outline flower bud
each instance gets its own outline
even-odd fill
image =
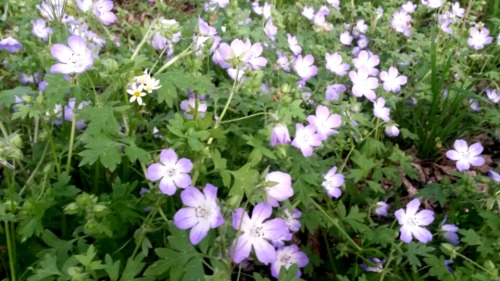
[[[71,215],[78,214],[80,210],[79,206],[74,202],[73,202],[64,207],[64,213],[67,214]]]
[[[395,125],[389,125],[385,127],[385,132],[388,137],[396,137],[398,136],[400,132],[397,126]]]
[[[289,133],[288,128],[282,124],[276,124],[273,128],[272,130],[270,143],[273,148],[277,144],[286,144],[291,142],[291,139]]]

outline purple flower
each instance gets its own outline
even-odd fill
[[[323,181],[322,185],[325,189],[329,197],[339,198],[342,194],[342,190],[340,188],[344,183],[344,175],[342,174],[336,174],[337,168],[336,166],[333,166],[324,177],[324,181]]]
[[[441,231],[443,231],[443,237],[450,243],[454,245],[458,245],[459,243],[459,238],[457,232],[458,232],[458,228],[456,225],[452,224],[445,224],[441,227]]]
[[[444,0],[421,0],[422,4],[430,8],[434,9],[438,8],[442,6],[444,2]]]
[[[346,63],[342,63],[342,57],[337,53],[329,54],[331,53],[327,53],[325,54],[326,66],[327,70],[340,76],[344,76],[350,68],[350,65]]]
[[[351,45],[353,38],[348,31],[345,31],[340,34],[340,40],[341,44],[346,45]]]
[[[391,66],[388,72],[383,70],[380,74],[380,78],[383,82],[384,80],[383,87],[384,89],[389,92],[393,92],[395,93],[400,91],[401,90],[401,86],[406,84],[407,82],[407,77],[403,75],[399,76],[398,77],[399,73],[397,69],[397,68]]]
[[[278,171],[274,171],[276,172],[271,172],[267,174],[265,178],[266,184],[266,193],[267,203],[273,207],[277,207],[279,202],[281,202],[293,196],[294,192],[292,186],[291,176],[286,173]]]
[[[293,67],[298,76],[304,80],[309,80],[309,79],[317,74],[318,68],[313,64],[314,62],[314,57],[310,54],[307,55],[303,57],[302,56],[302,55],[297,56],[297,57],[294,62],[294,66]]]
[[[398,32],[402,33],[408,37],[411,37],[410,25],[411,19],[412,21],[411,15],[409,15],[406,11],[402,9],[403,10],[397,11],[395,12],[392,17],[391,26]]]
[[[299,209],[294,209],[292,213],[285,207],[283,209],[284,216],[283,219],[284,219],[288,227],[289,231],[293,233],[298,231],[300,229],[301,225],[300,221],[298,219],[301,217],[302,213]]]
[[[51,66],[50,70],[52,73],[71,74],[75,74],[82,73],[89,69],[93,64],[94,57],[92,52],[87,48],[85,40],[79,36],[73,35],[68,38],[68,46],[61,44],[54,44],[51,49],[52,56],[56,58],[60,62]]]
[[[296,126],[296,131],[294,140],[292,141],[292,145],[297,148],[300,149],[304,157],[308,157],[312,155],[313,151],[313,147],[320,146],[322,140],[321,136],[315,133],[316,129],[313,125],[309,125],[305,127],[301,124],[297,123]]]
[[[261,56],[263,51],[263,48],[261,43],[256,43],[251,46],[250,50],[251,56],[250,60],[248,62],[251,67],[255,70],[257,70],[267,65],[267,59]]]
[[[358,47],[361,49],[363,49],[367,47],[369,43],[369,39],[365,36],[364,35],[360,35],[358,40],[357,43]]]
[[[23,47],[21,43],[15,39],[9,36],[0,41],[0,50],[4,49],[10,53],[14,53],[18,51],[19,50],[23,49]]]
[[[287,269],[294,264],[297,264],[299,268],[305,267],[309,262],[307,255],[301,251],[299,249],[297,245],[293,245],[287,246],[281,248],[277,250],[276,256],[276,260],[271,263],[271,273],[273,277],[278,278],[280,270],[283,266],[286,270]],[[296,277],[299,278],[301,275],[301,271],[299,270]]]
[[[185,100],[181,101],[180,107],[184,112],[184,117],[185,115],[187,119],[193,119],[196,108],[198,112],[198,116],[203,119],[207,110],[207,103],[204,101],[198,100],[198,101],[193,97],[191,97],[187,100]]]
[[[304,6],[303,9],[302,14],[301,12],[302,16],[303,16],[309,20],[313,20],[314,16],[314,8],[312,7]]]
[[[492,43],[493,38],[489,36],[489,31],[488,29],[483,27],[480,31],[478,28],[473,28],[470,32],[470,36],[468,39],[468,45],[472,47],[476,50],[480,50],[484,48],[484,44],[485,45]]]
[[[160,32],[155,32],[152,38],[151,45],[157,50],[162,50],[166,48],[167,48],[169,41],[168,39],[160,34]]]
[[[376,205],[375,214],[380,217],[386,217],[388,216],[388,212],[389,206],[386,202],[380,201],[376,203]]]
[[[393,124],[392,124],[385,127],[385,134],[389,137],[396,137],[398,136],[400,132],[397,126]]]
[[[340,84],[336,84],[332,85],[329,85],[326,90],[325,93],[325,101],[327,101],[338,100],[340,96],[339,95],[344,92],[346,91],[346,87],[344,85]]]
[[[469,147],[465,140],[459,139],[454,142],[454,146],[455,150],[450,150],[446,152],[446,157],[452,160],[457,161],[456,166],[459,171],[465,171],[469,170],[471,165],[474,166],[479,166],[483,165],[485,161],[481,154],[483,150],[483,146],[479,143],[474,143]]]
[[[65,2],[68,0],[46,0],[41,3],[42,4],[36,5],[36,7],[40,12],[42,16],[43,17],[51,21],[56,20],[61,20],[64,15],[64,10]]]
[[[288,40],[288,45],[290,49],[293,53],[296,56],[300,54],[302,50],[301,46],[298,43],[297,37],[293,36],[289,34],[287,34]]]
[[[93,4],[93,0],[76,0],[77,7],[83,12],[86,12],[92,9]]]
[[[222,68],[227,69],[232,67],[230,66],[241,66],[248,63],[253,56],[253,53],[250,51],[252,47],[250,40],[247,39],[245,42],[239,39],[236,39],[231,42],[231,46],[226,43],[221,43],[218,48],[215,52],[213,58],[214,63],[219,64]]]
[[[458,2],[454,2],[452,5],[452,12],[451,14],[455,17],[462,18],[464,15],[465,11],[464,9],[460,7],[460,3]]]
[[[275,35],[277,34],[278,28],[273,24],[272,19],[269,19],[265,26],[264,30],[266,35],[273,41],[275,40]]]
[[[210,0],[210,4],[214,4],[219,6],[220,8],[224,8],[228,5],[230,1],[228,0]]]
[[[381,97],[380,97],[373,103],[374,107],[373,112],[374,112],[374,116],[381,119],[386,122],[390,121],[390,108],[385,107],[385,99]]]
[[[191,160],[184,158],[178,159],[178,157],[174,150],[170,149],[163,149],[160,155],[160,163],[154,163],[147,168],[147,179],[153,181],[157,181],[161,179],[159,186],[163,194],[172,195],[176,192],[177,187],[182,188],[188,187],[191,183],[191,178],[189,174],[193,167]]]
[[[233,256],[233,261],[239,263],[249,257],[252,247],[253,247],[258,260],[264,264],[268,264],[276,260],[276,250],[268,241],[277,240],[288,234],[288,228],[284,220],[279,218],[268,220],[272,213],[272,207],[264,203],[259,203],[254,207],[251,220],[246,212],[241,208],[236,209],[233,213],[232,218],[232,224],[233,228],[240,231],[240,235],[236,237],[232,244],[230,251],[230,256]]]
[[[402,9],[409,14],[412,14],[415,10],[417,6],[418,5],[411,3],[413,2],[408,1],[408,2],[402,5]]]
[[[494,103],[499,103],[500,101],[500,96],[495,89],[487,89],[486,92],[486,94],[489,100]]]
[[[46,22],[43,19],[39,18],[39,19],[31,21],[32,25],[33,25],[32,32],[35,36],[46,41],[47,40],[49,35],[52,34],[52,30],[50,27],[46,26]]]
[[[349,71],[349,76],[353,84],[352,91],[353,95],[357,97],[365,96],[368,99],[372,101],[376,98],[376,94],[373,90],[377,88],[379,84],[377,78],[373,77],[369,77],[368,73],[363,69],[359,69],[357,72],[353,71]]]
[[[74,109],[81,109],[85,106],[89,105],[91,103],[88,101],[82,101],[77,107],[76,104],[76,99],[72,97],[69,101],[67,106],[64,106],[64,119],[67,121],[72,122],[73,117],[74,113]],[[75,125],[77,129],[81,131],[82,130],[84,129],[86,125],[84,121],[82,120],[77,120]]]
[[[290,63],[288,57],[282,53],[278,51],[277,54],[278,58],[276,63],[278,67],[278,69],[280,68],[287,72],[291,71],[290,70]]]
[[[277,144],[286,144],[291,142],[290,136],[289,133],[287,126],[286,126],[282,124],[276,124],[273,128],[272,130],[270,143],[273,147]]]
[[[494,170],[490,169],[488,173],[488,175],[492,180],[492,181],[496,183],[500,183],[500,174],[496,173]]]
[[[450,18],[448,14],[442,14],[438,15],[438,23],[442,31],[446,33],[451,34],[453,33],[452,28],[449,26],[450,22]]]
[[[316,115],[310,115],[306,118],[310,124],[316,127],[317,132],[321,138],[323,140],[327,139],[329,135],[338,134],[338,132],[333,128],[338,128],[341,124],[341,116],[338,114],[332,114],[331,116],[328,107],[321,105],[316,108]]]
[[[314,18],[313,20],[315,25],[320,26],[324,26],[326,22],[326,15],[327,17],[330,13],[330,11],[328,7],[324,6],[322,6],[314,16]]]
[[[380,60],[378,56],[373,54],[370,52],[364,50],[359,53],[359,54],[357,58],[353,59],[353,63],[355,67],[359,70],[363,69],[365,71],[370,75],[373,76],[377,76],[379,72],[376,68],[376,67],[380,62]]]
[[[453,269],[451,266],[452,263],[453,265],[453,261],[451,260],[444,260],[444,264],[446,268],[449,271],[447,272],[453,273],[454,270]]]
[[[401,226],[400,233],[400,239],[409,244],[412,240],[413,235],[419,242],[426,243],[432,240],[432,236],[431,232],[422,226],[426,226],[430,224],[434,221],[434,212],[430,210],[423,210],[417,213],[418,210],[421,203],[420,203],[419,199],[414,199],[408,203],[406,210],[400,209],[395,212],[395,215],[398,221]]]
[[[361,268],[365,271],[370,272],[375,272],[379,273],[382,272],[384,263],[387,261],[385,259],[381,260],[377,258],[373,257],[368,258],[368,260],[375,266],[370,266],[364,263],[361,264]]]
[[[116,20],[116,15],[112,12],[110,11],[112,10],[114,5],[112,0],[100,0],[93,4],[93,12],[96,17],[105,25],[109,25],[115,22]]]
[[[217,194],[217,187],[207,183],[203,190],[203,194],[199,189],[192,187],[186,187],[186,189],[181,192],[181,200],[186,207],[181,209],[176,212],[173,219],[176,227],[183,230],[191,229],[189,237],[192,244],[196,245],[205,237],[211,228],[216,228],[223,224],[224,220],[219,207],[216,202]]]

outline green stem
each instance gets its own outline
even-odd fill
[[[68,157],[66,167],[66,171],[68,174],[69,176],[71,165],[71,161],[73,149],[75,135],[76,127],[76,118],[74,114],[73,115],[71,127],[71,130],[69,146]]]
[[[311,200],[311,201],[320,212],[323,213],[324,216],[329,219],[331,223],[335,226],[344,237],[345,239],[349,241],[352,245],[358,252],[362,251],[362,248],[357,244],[355,242],[345,231],[339,224],[337,220],[333,219],[330,215],[329,216],[326,212],[318,203],[313,200]]]
[[[222,124],[224,124],[234,122],[235,122],[251,118],[262,115],[266,115],[268,113],[266,112],[261,112],[259,113],[253,114],[248,116],[237,118],[224,121],[219,122]]]
[[[11,240],[12,239],[10,229],[10,222],[6,221],[5,222],[5,228],[7,244],[9,260],[9,263],[11,278],[12,281],[16,281],[16,271],[14,258],[13,249],[13,244]]]
[[[193,52],[190,48],[194,45],[192,43],[188,48],[178,55],[170,60],[161,67],[153,76],[155,77],[161,73],[170,66],[176,62],[180,59],[186,56],[187,56]]]
[[[61,173],[61,169],[60,164],[58,157],[57,152],[53,138],[52,133],[52,129],[49,130],[48,126],[44,121],[43,124],[45,130],[48,134],[48,142],[49,142],[52,154],[56,167],[57,173],[59,174]]]
[[[153,22],[148,29],[142,40],[136,48],[134,52],[131,57],[131,60],[135,60],[134,59],[138,54],[140,50],[149,38],[150,31],[151,31],[154,24]]]
[[[478,264],[472,260],[465,256],[459,253],[456,253],[456,255],[462,258],[475,266],[484,271],[488,273],[489,273],[489,270],[488,270],[482,266]]]
[[[379,281],[383,281],[385,277],[385,275],[390,264],[393,258],[394,248],[395,247],[391,246],[391,250],[389,256],[385,265],[382,271],[380,276]],[[402,242],[401,242],[397,245],[401,245]]]
[[[163,197],[159,197],[156,201],[153,210],[149,213],[144,222],[141,226],[142,231],[141,231],[139,240],[131,256],[133,258],[134,258],[142,244],[143,241],[146,235],[146,228],[151,222],[158,211],[163,200]]]

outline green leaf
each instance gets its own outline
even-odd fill
[[[0,91],[0,105],[4,105],[8,107],[15,103],[15,96],[21,97],[24,95],[31,95],[37,93],[32,88],[24,86],[19,86],[15,88],[7,90]]]
[[[443,189],[439,183],[432,183],[427,185],[423,188],[418,191],[417,196],[421,196],[426,200],[432,197],[433,198],[438,201],[442,208],[447,201],[447,196],[443,193]]]
[[[236,171],[230,171],[234,178],[234,183],[230,191],[229,190],[229,195],[235,195],[242,196],[244,192],[248,198],[250,198],[255,189],[259,181],[259,173],[257,170],[250,168],[252,167],[251,163],[248,163]]]
[[[94,164],[98,160],[100,160],[101,164],[105,167],[112,171],[114,171],[119,163],[121,162],[121,156],[119,152],[119,144],[105,136],[106,135],[99,134],[88,140],[87,144],[85,146],[85,150],[78,154],[83,157],[79,165],[80,167],[89,164]]]
[[[419,258],[416,256],[430,257],[430,252],[434,251],[434,248],[420,243],[410,242],[411,243],[407,244],[408,248],[406,253],[405,254],[409,261],[412,268],[413,272],[417,272],[417,267],[420,267],[421,265]]]
[[[128,258],[127,261],[125,268],[120,279],[120,281],[129,281],[140,280],[136,278],[135,277],[140,274],[145,266],[146,262],[143,262],[145,256],[141,253],[139,253],[135,258],[133,257]]]
[[[27,280],[29,281],[33,281],[48,280],[45,278],[52,276],[59,276],[63,275],[60,271],[57,266],[57,259],[56,257],[49,254],[45,254],[40,262],[40,267],[34,270],[34,275],[30,276]]]
[[[469,245],[481,245],[482,243],[482,238],[472,229],[459,229],[459,233],[462,235],[461,240],[463,242]]]
[[[125,147],[125,153],[131,162],[136,162],[134,161],[139,160],[140,163],[144,164],[148,162],[148,152],[139,147],[134,145],[130,145]]]
[[[70,82],[65,79],[63,75],[55,74],[46,78],[45,81],[48,83],[46,87],[44,95],[46,104],[48,108],[53,108],[57,104],[65,104],[65,97],[70,89],[74,86]]]
[[[106,254],[105,259],[105,265],[104,269],[108,275],[108,276],[110,279],[110,281],[117,281],[119,277],[120,267],[121,260],[117,260],[116,262],[113,262],[112,257],[108,254]]]
[[[433,255],[430,255],[430,256],[423,259],[425,263],[431,267],[429,271],[429,275],[437,277],[440,280],[445,280],[448,276],[448,278],[451,277],[445,265],[443,256],[437,257]]]
[[[355,150],[351,159],[362,171],[363,173],[363,177],[364,177],[368,176],[372,169],[377,166],[377,162],[374,159],[366,157],[366,156],[358,151]]]
[[[352,206],[349,213],[343,220],[345,222],[350,225],[353,230],[357,232],[361,232],[368,231],[371,229],[364,223],[364,219],[367,217],[366,213],[360,212],[358,206]]]

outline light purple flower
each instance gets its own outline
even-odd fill
[[[382,71],[380,74],[380,78],[383,82],[384,80],[383,87],[384,89],[389,92],[393,92],[395,93],[400,91],[401,90],[401,86],[406,84],[407,82],[407,77],[403,75],[399,76],[398,77],[399,73],[397,68],[391,66],[388,71]]]
[[[391,26],[398,32],[402,33],[408,37],[411,37],[410,25],[411,19],[412,21],[411,15],[406,12],[406,11],[402,9],[403,10],[397,11],[392,15],[392,17]]]
[[[340,84],[336,84],[332,85],[329,85],[326,90],[325,93],[325,101],[339,100],[340,94],[346,91],[346,87],[344,85]]]
[[[240,235],[236,237],[232,244],[230,251],[230,256],[233,256],[233,261],[239,263],[248,258],[253,247],[258,260],[264,264],[268,264],[276,260],[276,250],[268,241],[277,240],[288,234],[288,228],[284,220],[279,218],[268,220],[272,213],[272,207],[264,203],[259,203],[254,207],[251,220],[246,212],[241,208],[236,209],[233,213],[232,218],[232,224],[233,228],[240,231]]]
[[[252,45],[250,40],[243,41],[239,39],[234,39],[230,45],[226,43],[221,43],[218,48],[214,53],[213,59],[214,63],[219,64],[222,68],[226,69],[231,68],[232,65],[238,67],[246,64],[253,58],[253,54],[251,51]]]
[[[290,49],[293,53],[296,56],[300,54],[302,50],[301,46],[298,43],[297,37],[289,34],[287,34],[288,41],[288,45]]]
[[[369,42],[369,40],[366,36],[362,35],[360,35],[358,40],[357,43],[357,44],[360,49],[364,49],[368,46]]]
[[[360,97],[364,96],[368,99],[372,101],[377,97],[374,91],[379,85],[377,78],[373,77],[369,77],[368,73],[363,69],[361,69],[356,72],[352,71],[349,72],[349,76],[353,84],[352,92],[356,97]]]
[[[465,10],[464,9],[460,7],[460,3],[458,2],[454,2],[451,7],[452,7],[452,11],[451,15],[455,17],[462,18],[464,15]]]
[[[294,62],[294,66],[293,67],[298,76],[304,80],[308,80],[317,74],[318,69],[314,64],[314,57],[310,54],[307,55],[303,57],[302,56],[302,55],[297,56],[297,57]]]
[[[363,34],[367,32],[368,26],[366,24],[364,19],[360,19],[358,20],[357,20],[355,28],[358,32]]]
[[[414,13],[417,6],[418,5],[414,4],[410,1],[408,1],[408,2],[402,5],[402,9],[409,14],[410,14]]]
[[[68,103],[68,105],[64,106],[64,119],[69,122],[72,122],[73,117],[75,108],[76,109],[81,109],[85,106],[89,105],[91,103],[88,101],[82,101],[77,107],[76,104],[76,100],[75,98],[71,98]],[[83,120],[77,120],[75,124],[76,128],[81,131],[82,130],[87,126]]]
[[[483,27],[480,31],[478,28],[473,28],[470,32],[470,36],[468,39],[468,45],[472,47],[476,50],[480,50],[484,48],[485,45],[492,43],[493,38],[489,36],[489,31],[488,29]]]
[[[494,170],[490,169],[488,173],[488,175],[492,180],[492,181],[496,183],[500,183],[500,174],[496,173]]]
[[[383,268],[384,263],[385,265],[386,260],[381,260],[377,258],[373,257],[368,258],[368,260],[375,265],[374,266],[370,266],[364,263],[361,264],[361,268],[365,271],[370,272],[375,272],[379,273],[382,272]]]
[[[340,6],[340,0],[327,0],[327,1],[331,6],[337,10],[340,10],[339,4]]]
[[[438,23],[442,31],[449,34],[452,34],[453,32],[452,28],[450,26],[450,18],[448,14],[446,13],[447,14],[442,14],[438,15]]]
[[[152,38],[151,45],[157,50],[162,50],[166,48],[167,48],[169,41],[168,39],[160,34],[160,32],[155,32]]]
[[[267,203],[273,207],[277,207],[279,205],[278,202],[281,202],[293,196],[294,192],[292,186],[291,176],[286,173],[278,171],[274,171],[276,172],[271,172],[267,174],[265,178],[266,184],[266,195]]]
[[[93,8],[93,0],[76,0],[77,7],[83,12],[86,12]]]
[[[267,37],[268,36],[273,42],[275,39],[275,37],[277,33],[278,29],[274,24],[273,25],[272,19],[269,19],[265,26],[264,30]]]
[[[82,73],[89,69],[93,64],[94,57],[92,52],[87,48],[85,40],[79,36],[73,35],[68,38],[68,46],[61,44],[54,44],[51,49],[52,56],[56,58],[60,62],[51,66],[50,70],[52,73],[71,74],[75,74]]]
[[[389,206],[386,202],[382,201],[380,201],[376,203],[376,205],[375,214],[380,217],[386,217],[388,216],[388,212]]]
[[[313,20],[314,16],[314,8],[312,7],[304,6],[301,14],[305,17],[310,20]]]
[[[52,30],[50,27],[46,26],[46,22],[43,19],[39,18],[39,19],[31,21],[32,25],[33,25],[32,32],[35,36],[46,41],[47,40],[49,35],[52,34]]]
[[[380,97],[373,103],[374,107],[373,112],[374,112],[374,116],[381,119],[386,122],[390,121],[390,108],[385,107],[385,99],[381,97]]]
[[[344,76],[348,71],[350,69],[350,65],[346,63],[342,63],[342,57],[337,53],[329,54],[331,53],[326,53],[325,55],[326,65],[326,69],[333,73],[334,73],[340,76]]]
[[[443,236],[450,244],[457,245],[459,244],[459,238],[457,232],[458,232],[458,228],[456,225],[452,224],[445,224],[441,227],[441,231],[444,231]]]
[[[312,125],[309,125],[305,127],[301,124],[297,123],[296,126],[296,130],[295,137],[291,144],[295,147],[301,150],[304,157],[308,157],[312,155],[313,151],[313,147],[320,146],[322,139],[320,135],[315,133],[317,128]]]
[[[435,9],[436,9],[442,6],[444,2],[444,0],[421,0],[422,4],[430,8]]]
[[[271,275],[278,279],[280,270],[283,266],[286,270],[287,269],[294,264],[297,264],[299,268],[305,267],[309,262],[307,255],[301,251],[299,249],[297,245],[293,245],[287,246],[281,248],[277,250],[276,256],[276,260],[271,263]],[[299,278],[301,275],[301,271],[299,270],[296,277]]]
[[[45,0],[40,4],[36,5],[36,7],[40,12],[42,16],[50,21],[63,19],[64,15],[64,8],[67,0]]]
[[[398,221],[401,226],[400,233],[400,239],[409,244],[412,240],[412,236],[422,243],[426,243],[432,240],[432,233],[428,230],[421,226],[426,226],[430,224],[434,221],[434,212],[430,210],[423,210],[417,213],[418,210],[421,203],[420,203],[419,199],[414,199],[408,203],[406,210],[400,209],[395,212],[395,215]]]
[[[500,96],[497,92],[497,90],[493,89],[487,89],[486,92],[486,94],[489,100],[494,103],[499,103],[500,101]]]
[[[288,208],[284,207],[283,210],[284,217],[283,218],[285,221],[287,225],[290,232],[292,233],[296,232],[300,229],[301,225],[300,221],[298,219],[301,217],[302,213],[300,210],[296,209],[295,208],[291,214]]]
[[[256,43],[252,45],[250,49],[251,57],[248,63],[254,70],[257,70],[267,65],[267,59],[261,56],[263,51],[263,48],[261,43]]]
[[[451,266],[453,263],[453,261],[451,260],[444,260],[444,264],[446,268],[449,271],[447,272],[453,273],[454,270],[453,269]]]
[[[483,146],[479,143],[474,143],[469,147],[465,140],[459,139],[454,142],[454,150],[450,150],[446,152],[446,157],[452,160],[457,161],[456,165],[457,171],[465,171],[469,170],[471,165],[474,166],[479,166],[483,165],[485,161],[481,154],[483,150]]]
[[[14,53],[18,51],[19,50],[23,49],[23,47],[21,43],[15,39],[9,36],[0,41],[0,50],[4,49],[10,53]]]
[[[344,175],[342,174],[336,174],[337,168],[336,166],[333,166],[324,177],[324,181],[323,181],[322,185],[325,189],[329,197],[339,198],[342,194],[342,190],[340,188],[344,183]]]
[[[396,125],[392,124],[391,125],[387,125],[385,128],[385,134],[389,137],[397,137],[399,135],[400,131]]]
[[[286,126],[282,124],[276,124],[273,128],[272,130],[270,143],[272,147],[276,146],[276,144],[286,144],[291,142],[291,140],[287,126]]]
[[[181,200],[186,207],[181,209],[176,212],[173,219],[176,227],[183,230],[191,229],[189,237],[191,244],[196,245],[207,235],[209,230],[218,227],[223,224],[224,220],[219,207],[216,202],[217,196],[217,187],[207,183],[203,190],[203,194],[199,189],[192,187],[186,187],[186,189],[181,192]]]
[[[346,45],[351,45],[353,38],[348,31],[345,31],[340,34],[340,40],[341,44]]]
[[[114,5],[112,0],[100,0],[93,4],[93,12],[96,17],[105,25],[109,25],[115,22],[117,18],[115,14],[110,10],[112,10]]]
[[[290,63],[288,57],[282,53],[278,51],[277,54],[277,62],[276,62],[279,68],[283,69],[284,71],[289,72],[290,70]]]
[[[315,25],[320,26],[324,26],[326,22],[326,15],[327,17],[330,13],[330,11],[328,7],[324,6],[322,6],[314,16],[313,20]]]
[[[154,163],[147,168],[147,179],[151,181],[157,181],[161,179],[159,186],[162,193],[169,195],[173,195],[176,191],[177,188],[187,188],[191,183],[191,178],[189,174],[193,167],[191,160],[184,158],[178,159],[178,157],[174,150],[170,149],[163,149],[160,155],[160,163]]]
[[[198,113],[197,113],[200,118],[204,118],[205,115],[207,110],[207,103],[204,101],[200,100],[196,100],[195,97],[191,97],[187,100],[183,100],[180,104],[180,108],[184,111],[184,116],[188,119],[192,119],[194,118],[194,114],[197,108]]]
[[[373,54],[372,53],[365,50],[364,50],[359,53],[358,57],[353,59],[353,63],[356,68],[356,69],[360,70],[362,69],[372,76],[377,76],[379,72],[376,68],[376,67],[380,62],[380,60],[378,56]]]
[[[309,124],[315,126],[318,134],[322,140],[326,140],[329,136],[334,134],[338,134],[338,131],[334,130],[341,125],[341,116],[338,114],[332,114],[331,116],[328,107],[321,105],[316,108],[316,115],[309,115],[307,118]]]
[[[229,4],[230,0],[210,0],[210,4],[214,4],[219,6],[220,8],[224,8]]]

